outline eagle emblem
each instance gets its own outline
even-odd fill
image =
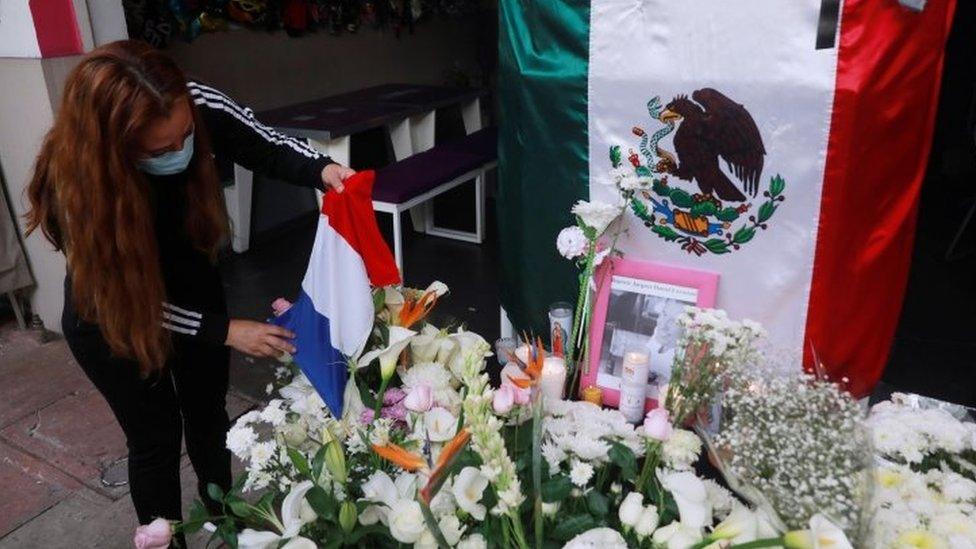
[[[693,92],[691,96],[679,95],[664,106],[657,95],[647,103],[648,115],[661,126],[652,133],[637,125],[631,131],[640,141],[636,151],[631,147],[625,162],[620,145],[610,147],[611,179],[635,215],[653,232],[666,241],[679,243],[685,251],[698,255],[731,253],[753,239],[758,230],[767,230],[767,223],[784,200],[785,180],[779,175],[771,177],[768,185],[759,195],[766,152],[758,126],[746,108],[715,89],[705,88]],[[658,143],[672,133],[673,152],[665,150]],[[759,201],[754,213],[746,216]]]

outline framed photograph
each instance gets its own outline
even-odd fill
[[[648,355],[650,363],[645,410],[656,408],[661,386],[668,384],[679,331],[676,320],[687,306],[714,307],[719,278],[718,274],[620,258],[612,258],[604,262],[595,275],[597,287],[590,329],[590,361],[582,375],[580,389],[593,385],[602,388],[604,405],[617,407],[619,403],[623,357],[628,352],[637,351]]]

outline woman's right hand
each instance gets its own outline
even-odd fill
[[[250,356],[278,358],[285,352],[295,354],[296,348],[287,340],[295,338],[295,333],[276,325],[248,320],[232,319],[229,324],[226,344],[231,347]]]

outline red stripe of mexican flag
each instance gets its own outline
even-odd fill
[[[904,9],[897,2],[858,0],[845,2],[841,18],[836,80],[805,337],[807,365],[812,364],[812,348],[834,378],[848,377],[854,394],[868,394],[884,369],[900,312],[912,250],[917,206],[930,148],[938,99],[944,51],[954,8],[954,0],[929,0],[921,14]]]

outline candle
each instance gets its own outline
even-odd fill
[[[573,306],[566,302],[557,302],[550,305],[549,316],[550,331],[549,333],[551,346],[555,352],[555,344],[557,337],[557,333],[564,351],[569,339],[572,328],[573,314]]]
[[[539,387],[542,393],[547,399],[558,400],[562,399],[567,374],[566,363],[563,358],[550,356],[544,359],[542,370],[539,382]]]
[[[495,343],[495,351],[499,364],[503,367],[508,364],[512,357],[516,348],[516,341],[512,338],[499,338]]]
[[[627,352],[624,356],[619,406],[619,410],[630,423],[639,423],[644,415],[649,367],[649,362],[647,354],[636,352]]]
[[[602,391],[599,387],[590,385],[583,390],[583,400],[589,402],[596,404],[598,406],[602,406]]]

